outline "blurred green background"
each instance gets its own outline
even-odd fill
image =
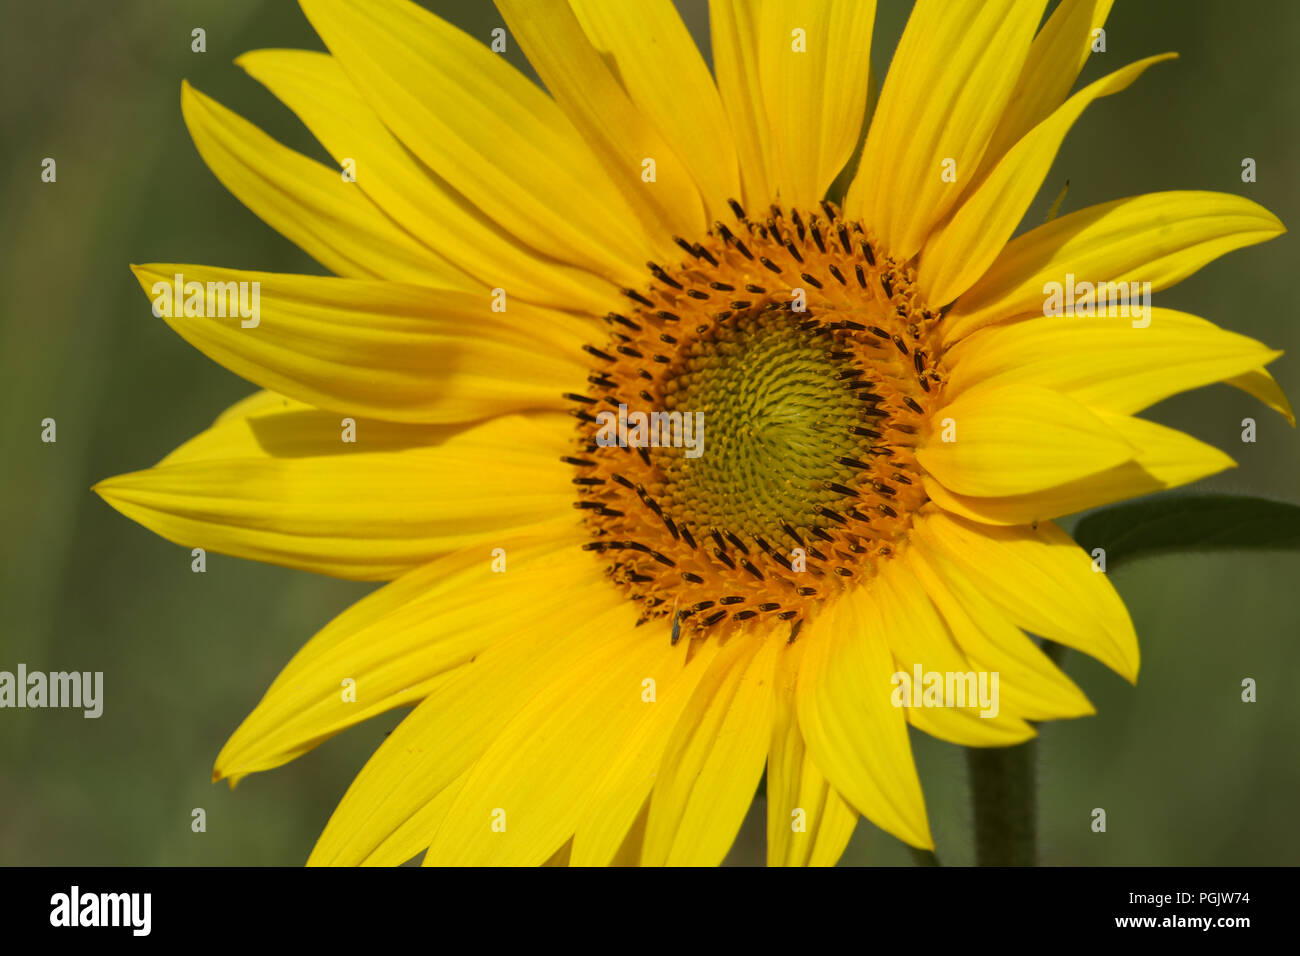
[[[99,478],[152,464],[253,388],[192,350],[155,318],[127,267],[128,262],[193,262],[272,271],[322,271],[225,192],[192,148],[178,109],[182,77],[309,155],[327,159],[292,115],[230,61],[245,50],[281,46],[323,49],[294,3],[283,0],[54,0],[7,4],[0,42],[4,236],[0,384],[2,669],[104,671],[105,714],[92,721],[73,711],[0,710],[0,864],[299,864],[352,777],[401,714],[356,727],[279,771],[252,776],[235,791],[208,782],[217,750],[294,651],[320,626],[372,587],[210,555],[206,575],[191,574],[189,554],[120,517],[88,490]],[[1098,707],[1098,716],[1043,728],[1040,767],[1042,860],[1055,864],[1293,864],[1300,860],[1300,711],[1295,554],[1161,558],[1118,569],[1112,575],[1137,624],[1145,660],[1136,690],[1082,655],[1068,654],[1065,665]],[[1257,199],[1293,228],[1300,222],[1297,42],[1300,6],[1287,0],[1234,4],[1208,0],[1120,0],[1108,26],[1108,53],[1091,59],[1083,81],[1152,53],[1176,49],[1182,59],[1155,67],[1125,94],[1097,102],[1069,137],[1029,222],[1038,223],[1064,180],[1072,182],[1063,212],[1121,196],[1172,188],[1223,190]],[[1295,315],[1295,240],[1285,237],[1223,258],[1157,299],[1288,351],[1272,370],[1294,401],[1300,394],[1300,326]],[[1226,449],[1241,466],[1201,487],[1299,500],[1300,434],[1235,389],[1217,386],[1161,404],[1150,415]],[[947,864],[974,858],[961,749],[918,735],[915,742],[938,852]],[[903,846],[863,821],[845,863],[907,864]],[[427,5],[483,39],[502,21],[487,2],[425,0]],[[881,77],[911,4],[882,0],[873,48]],[[758,801],[730,858],[737,864],[762,862],[762,801]],[[708,37],[705,0],[679,3],[697,37]],[[1248,415],[1260,422],[1257,444],[1241,444],[1239,422]],[[1243,677],[1258,681],[1259,703],[1239,702]],[[58,420],[58,444],[40,442],[40,421]],[[41,159],[57,159],[58,183],[40,182]],[[1108,833],[1089,831],[1093,807],[1107,809]],[[1240,182],[1241,159],[1258,162],[1258,183]],[[191,809],[207,810],[207,833],[191,833]],[[192,53],[190,30],[207,30],[207,53]]]

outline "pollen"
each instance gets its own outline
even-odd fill
[[[765,218],[752,218],[733,200],[734,224],[717,221],[700,242],[673,237],[685,257],[677,263],[646,263],[650,279],[642,289],[625,289],[626,307],[607,316],[609,339],[585,349],[593,363],[587,394],[570,394],[578,424],[574,453],[563,460],[575,468],[576,501],[592,537],[583,547],[601,557],[609,577],[643,608],[642,621],[671,616],[673,642],[742,627],[788,625],[792,641],[803,622],[847,588],[868,579],[905,544],[912,517],[927,501],[913,449],[930,427],[927,409],[934,407],[944,382],[938,326],[943,316],[919,300],[913,271],[884,253],[861,223],[846,221],[831,202],[806,212],[772,205]]]

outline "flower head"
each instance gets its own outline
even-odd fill
[[[1291,416],[1265,367],[1279,352],[1148,299],[1219,255],[1284,231],[1268,211],[1233,195],[1169,191],[1085,208],[1015,236],[1068,131],[1091,101],[1123,90],[1164,55],[1118,69],[1070,96],[1110,2],[1063,0],[1040,28],[1046,0],[917,0],[862,143],[874,3],[716,0],[710,5],[715,80],[668,0],[498,0],[507,23],[549,92],[526,80],[492,49],[408,2],[302,1],[330,52],[259,51],[238,62],[299,114],[343,172],[290,151],[187,85],[183,113],[204,160],[239,199],[339,276],[323,278],[176,265],[136,267],[161,316],[198,349],[263,388],[154,467],[96,486],[114,507],[174,542],[345,577],[390,582],[330,623],[290,663],[217,758],[216,776],[232,779],[282,764],[347,726],[395,706],[416,705],[361,772],[319,840],[313,863],[436,863],[717,863],[727,851],[766,768],[771,863],[834,863],[860,814],[917,848],[933,844],[906,727],[969,746],[1011,745],[1034,735],[1033,722],[1091,714],[1091,705],[1025,632],[1082,650],[1135,681],[1138,643],[1119,595],[1052,518],[1188,482],[1233,465],[1224,453],[1135,414],[1182,390],[1226,380]],[[910,706],[915,674],[996,676],[997,705]],[[212,309],[244,284],[256,290],[256,309]],[[828,193],[847,168],[847,192]]]

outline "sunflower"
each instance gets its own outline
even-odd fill
[[[392,708],[415,705],[357,776],[317,842],[312,864],[425,863],[717,864],[726,855],[765,771],[771,864],[835,863],[860,815],[916,848],[933,846],[907,726],[967,747],[1012,745],[1034,736],[1034,723],[1094,712],[1030,634],[1085,652],[1134,682],[1140,661],[1133,625],[1105,573],[1051,519],[1188,482],[1233,466],[1225,453],[1135,414],[1181,390],[1226,381],[1290,417],[1287,401],[1264,367],[1281,353],[1189,314],[1143,305],[1137,288],[1165,289],[1224,253],[1285,231],[1270,212],[1237,196],[1192,191],[1146,194],[1079,210],[1014,236],[1070,128],[1093,100],[1121,91],[1168,54],[1139,60],[1072,93],[1110,0],[1063,0],[1045,21],[1046,0],[917,0],[866,129],[874,2],[712,0],[712,74],[669,0],[497,0],[510,34],[480,41],[405,0],[301,2],[329,52],[259,50],[236,61],[294,111],[339,165],[332,168],[288,149],[187,84],[182,114],[207,166],[249,208],[337,275],[323,278],[172,264],[133,267],[145,291],[205,289],[156,311],[190,344],[261,388],[152,468],[102,481],[95,490],[122,513],[174,543],[341,577],[386,582],[304,645],[217,757],[214,780],[281,766],[347,727]],[[896,674],[998,674],[1000,707],[895,707]],[[232,282],[257,291],[255,319],[209,307]],[[1045,315],[1046,288],[1079,280],[1098,292],[1071,297],[1074,314]],[[502,40],[521,45],[546,91],[498,55]],[[1099,292],[1134,289],[1121,315]]]

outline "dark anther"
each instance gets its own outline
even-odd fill
[[[725,533],[728,540],[738,549],[743,553],[747,555],[750,553],[746,545],[733,533],[729,531]]]
[[[635,290],[630,288],[621,289],[623,295],[647,307],[653,307],[654,303],[642,294]]]
[[[622,315],[614,312],[607,313],[606,318],[613,322],[616,322],[635,331],[641,331],[642,327],[641,325]]]
[[[833,510],[820,505],[817,509],[818,513],[834,521],[839,524],[843,525],[847,524],[846,519],[838,513]]]
[[[672,238],[673,242],[689,254],[696,258],[699,258],[698,254],[693,246],[685,240],[678,236],[674,235]]]

